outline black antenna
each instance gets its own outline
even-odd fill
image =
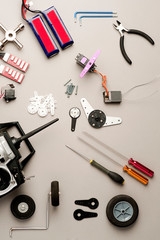
[[[30,132],[21,137],[18,138],[12,137],[12,141],[16,148],[18,149],[20,147],[20,143],[26,139],[27,139],[41,131],[49,126],[53,124],[59,120],[57,117],[56,119],[55,119],[51,121],[46,124],[45,124],[38,128],[34,130],[33,130]]]

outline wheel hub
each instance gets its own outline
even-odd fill
[[[19,204],[18,207],[19,212],[24,213],[26,213],[27,212],[29,208],[27,203],[23,202]]]

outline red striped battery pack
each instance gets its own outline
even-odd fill
[[[40,44],[44,52],[48,58],[53,56],[57,54],[59,51],[59,50],[50,33],[43,20],[40,15],[37,15],[31,19],[27,20],[31,28]]]
[[[54,6],[53,6],[42,12],[40,13],[42,13],[44,17],[51,29],[61,48],[64,49],[70,46],[74,43],[73,40],[70,35],[67,29],[58,12],[55,8]]]

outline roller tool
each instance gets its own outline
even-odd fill
[[[125,50],[124,45],[124,32],[128,33],[129,34],[135,34],[140,36],[144,38],[149,41],[152,45],[154,45],[154,41],[153,40],[150,36],[143,32],[138,30],[132,29],[128,29],[122,26],[124,25],[120,24],[122,23],[117,20],[117,22],[118,26],[114,24],[113,25],[116,30],[119,31],[120,35],[120,46],[121,52],[126,61],[130,64],[132,64],[132,62],[130,58],[128,56]]]

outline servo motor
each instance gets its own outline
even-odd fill
[[[90,60],[82,54],[79,53],[76,57],[75,59],[77,63],[78,64],[84,68],[85,68],[85,67],[88,63]],[[94,72],[94,71],[97,66],[96,66],[94,62],[93,64],[88,71],[90,72]]]

